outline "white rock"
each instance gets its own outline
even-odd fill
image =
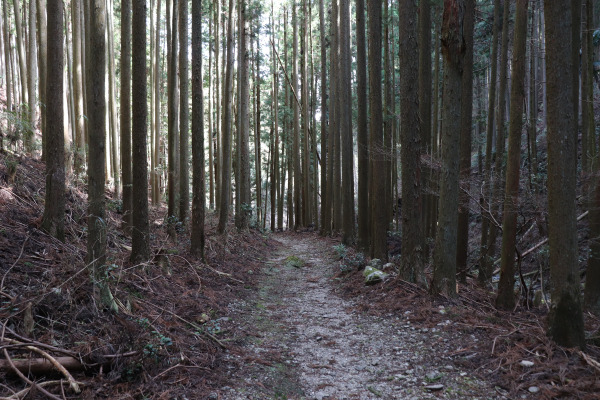
[[[526,367],[530,367],[534,365],[534,362],[526,360],[522,360],[520,363],[521,366]]]
[[[536,386],[532,386],[528,388],[528,391],[531,393],[538,393],[540,389]]]
[[[432,391],[438,391],[443,389],[444,387],[444,385],[440,384],[432,384],[434,385],[429,385],[425,386],[426,389]]]

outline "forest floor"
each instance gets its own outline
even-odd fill
[[[108,265],[103,282],[110,287],[120,309],[116,314],[97,304],[86,261],[86,198],[84,182],[73,178],[68,190],[66,214],[66,242],[59,242],[40,230],[44,193],[43,163],[30,158],[0,153],[0,352],[0,398],[44,398],[43,387],[61,399],[299,399],[543,398],[597,398],[600,388],[600,348],[590,340],[586,354],[556,346],[545,335],[546,306],[533,307],[523,300],[513,312],[499,312],[493,306],[493,292],[481,289],[469,278],[467,284],[459,284],[458,298],[431,297],[425,290],[402,280],[392,270],[388,280],[366,287],[357,252],[340,246],[338,238],[323,238],[312,232],[273,234],[256,230],[238,234],[232,226],[226,237],[216,235],[216,214],[208,212],[206,261],[189,255],[189,234],[182,224],[167,225],[165,207],[151,207],[151,245],[154,257],[146,263],[133,265],[128,260],[131,240],[120,231],[120,203],[107,191]],[[29,382],[11,372],[8,361],[39,362],[45,358],[35,350],[44,350],[52,357],[70,357],[79,363],[71,372],[83,390],[78,395],[46,361],[38,372],[27,371]],[[586,332],[591,335],[600,327],[599,318],[587,313]]]

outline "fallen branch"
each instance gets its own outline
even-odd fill
[[[22,399],[26,398],[27,395],[31,389],[31,387],[28,387],[16,393],[15,393],[8,397],[0,397],[0,400],[11,400]],[[54,380],[52,381],[48,381],[37,383],[38,388],[39,387],[43,387],[62,384],[62,380]],[[79,384],[83,385],[84,384],[79,382]]]
[[[136,299],[138,301],[156,308],[157,309],[170,314],[181,321],[191,326],[211,339],[217,343],[220,347],[224,349],[228,349],[228,347],[221,341],[213,335],[208,332],[199,325],[191,321],[187,320],[173,312],[169,310],[156,305],[145,301],[141,299]]]
[[[525,257],[545,244],[548,243],[549,239],[550,238],[546,238],[541,241],[529,249],[525,251],[521,254],[521,257]],[[577,217],[577,221],[579,221],[584,218],[589,214],[589,211],[586,211],[579,216]],[[501,260],[501,258],[498,258],[494,263],[494,265],[497,265]],[[494,271],[494,274],[496,274],[501,270],[499,269],[498,269]]]
[[[57,396],[52,394],[36,383],[27,378],[15,365],[9,355],[7,350],[5,349],[3,350],[6,360],[10,366],[10,367],[21,379],[32,387],[34,387],[48,397],[55,400],[62,400]],[[28,388],[29,391],[32,388]]]
[[[579,353],[586,362],[586,363],[600,372],[600,363],[584,353],[583,351],[579,351]]]
[[[70,357],[54,357],[54,362],[53,362],[46,358],[20,359],[11,360],[12,364],[6,360],[0,360],[0,371],[5,372],[11,370],[13,366],[20,371],[35,374],[42,374],[50,372],[57,368],[57,364],[60,365],[60,369],[65,370],[77,371],[85,369],[85,366],[77,359]]]
[[[196,265],[195,268],[205,268],[217,274],[217,275],[224,276],[236,282],[243,284],[245,284],[246,283],[242,281],[233,277],[231,274],[216,270],[216,269],[212,267],[207,264],[203,264],[199,265]],[[173,257],[177,257],[182,259],[187,262],[187,263],[190,267],[194,268],[194,267],[190,262],[190,261],[183,257],[178,255],[170,254],[166,256]]]

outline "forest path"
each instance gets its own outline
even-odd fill
[[[231,305],[232,319],[247,336],[240,340],[246,354],[229,356],[240,368],[232,368],[230,385],[221,388],[219,399],[361,399],[494,398],[499,396],[492,387],[452,364],[450,354],[457,349],[450,334],[440,327],[430,329],[413,327],[404,316],[374,317],[356,311],[354,302],[342,298],[336,294],[336,283],[332,280],[339,267],[334,259],[333,243],[312,234],[287,234],[273,236],[282,245],[274,251],[263,271],[258,292],[254,298]],[[289,265],[296,257],[306,263],[300,267]]]

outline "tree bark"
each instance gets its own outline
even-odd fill
[[[64,138],[63,89],[64,60],[63,56],[64,46],[63,21],[63,3],[59,0],[48,0],[48,35],[51,39],[48,45],[48,97],[47,146],[45,203],[42,227],[48,233],[64,242],[65,177]]]
[[[369,136],[369,141],[371,168],[370,193],[371,221],[371,256],[386,262],[388,258],[387,239],[387,220],[388,210],[381,206],[385,196],[385,156],[382,152],[383,144],[383,124],[382,117],[383,113],[382,102],[381,73],[381,66],[382,6],[380,1],[374,0],[368,0],[367,4],[369,39],[368,37],[369,55],[369,111],[370,115]]]
[[[401,111],[401,146],[402,214],[402,272],[405,279],[411,282],[426,286],[427,282],[424,271],[422,217],[421,188],[421,122],[419,116],[419,104],[415,99],[419,98],[419,78],[416,16],[417,10],[416,2],[412,0],[401,0],[399,4],[399,12],[400,90],[402,94],[400,107]]]
[[[132,95],[138,100],[133,103],[132,108],[132,175],[133,179],[132,246],[131,258],[132,262],[140,262],[145,261],[150,257],[149,240],[148,197],[147,143],[148,117],[147,92],[146,67],[146,4],[144,0],[132,0]]]
[[[579,19],[575,16],[580,10],[576,2],[559,2],[544,0],[545,14],[547,97],[548,111],[547,115],[548,131],[548,194],[550,266],[551,278],[553,284],[551,293],[552,305],[548,318],[548,328],[550,336],[560,345],[568,347],[585,347],[583,319],[581,304],[579,269],[577,252],[576,202],[577,136],[577,97],[578,63],[573,63],[579,48],[578,35],[574,35],[573,23]]]
[[[29,111],[28,118],[30,126],[28,150],[29,152],[33,152],[33,144],[34,134],[36,130],[37,118],[36,82],[37,74],[37,55],[36,32],[36,0],[30,0],[29,4],[28,51],[28,82],[27,87],[28,85]]]
[[[131,44],[131,0],[122,0],[121,7],[121,57],[120,64],[121,72],[121,106],[120,110],[121,116],[120,134],[121,146],[122,173],[123,189],[123,204],[122,208],[123,212],[123,227],[126,233],[130,233],[132,222],[133,199],[132,186],[133,185],[131,151],[131,53],[132,49]]]
[[[221,188],[219,212],[219,222],[217,230],[219,234],[225,233],[227,226],[230,204],[231,182],[231,105],[231,90],[233,83],[233,17],[232,13],[234,4],[233,0],[229,0],[228,21],[226,50],[227,54],[226,63],[226,70],[223,94],[222,125],[222,161]]]
[[[205,209],[205,159],[204,154],[203,93],[202,64],[202,34],[201,30],[202,14],[202,7],[201,0],[192,0],[192,38],[191,42],[192,48],[192,148],[193,168],[193,185],[191,231],[191,245],[190,252],[193,254],[199,254],[204,260],[205,233],[204,229]]]
[[[355,238],[354,186],[354,154],[353,147],[351,77],[351,66],[350,43],[351,32],[350,27],[350,9],[348,0],[340,0],[340,63],[341,71],[340,75],[341,81],[340,80],[341,97],[347,100],[341,102],[340,126],[342,161],[342,196],[343,218],[343,227],[342,243],[353,246]]]
[[[456,260],[458,192],[460,125],[462,81],[462,71],[465,48],[463,35],[465,11],[465,0],[446,0],[444,6],[441,41],[444,60],[444,98],[442,110],[441,160],[439,214],[433,258],[434,272],[431,292],[435,294],[441,293],[447,296],[454,296],[456,292]]]
[[[462,80],[461,113],[460,166],[460,180],[458,224],[457,245],[457,267],[459,274],[460,281],[466,283],[468,249],[469,235],[469,198],[471,171],[471,156],[473,97],[473,50],[474,46],[473,39],[474,34],[475,0],[465,0],[464,36],[465,44],[465,49]]]
[[[247,230],[249,226],[249,219],[251,212],[250,185],[249,139],[249,56],[247,46],[248,41],[247,6],[243,0],[239,0],[238,41],[238,83],[239,87],[238,110],[238,146],[237,150],[239,153],[238,164],[239,174],[237,201],[239,205],[236,216],[236,227],[242,231]]]
[[[328,226],[330,226],[331,214],[330,206],[328,206],[330,194],[327,189],[327,172],[330,161],[327,156],[328,150],[328,129],[327,74],[327,40],[325,30],[324,0],[319,0],[319,25],[321,45],[321,88],[320,92],[321,96],[321,188],[321,220],[320,231],[321,235],[326,235],[328,231]],[[363,10],[364,15],[364,0],[358,0],[357,6],[357,10]],[[364,45],[364,16],[362,21],[363,27],[363,47]],[[361,1],[363,4],[361,9],[359,5]],[[361,22],[357,17],[357,25]],[[362,55],[366,55],[363,49]],[[359,57],[360,51],[356,56]],[[358,34],[357,36],[357,45],[358,43]]]
[[[431,158],[432,126],[432,72],[431,49],[431,0],[422,0],[419,2],[418,27],[418,38],[419,60],[418,62],[419,108],[421,141],[421,153]],[[426,164],[422,166],[422,172],[421,187],[423,195],[421,200],[424,208],[422,214],[423,215],[422,222],[424,227],[422,237],[423,241],[422,246],[422,257],[428,256],[426,238],[432,236],[428,234],[427,223],[431,217],[429,214],[431,209],[428,206],[433,199],[431,183],[429,179],[431,172],[430,168]]]
[[[178,113],[177,90],[177,0],[172,0],[167,3],[167,26],[169,23],[169,18],[170,10],[172,13],[172,21],[170,25],[170,35],[166,35],[169,48],[167,72],[168,82],[167,86],[168,96],[168,213],[169,223],[173,223],[175,218],[179,215],[178,211],[179,203],[179,179],[177,142],[178,143],[177,117]]]
[[[521,137],[523,125],[523,108],[525,96],[524,88],[525,80],[527,25],[527,10],[528,0],[517,0],[512,68],[509,133],[509,139],[505,194],[502,229],[502,247],[501,270],[496,306],[501,309],[512,310],[515,304],[514,287],[515,262],[517,223],[519,196]]]
[[[94,294],[99,304],[109,307],[114,304],[110,290],[102,279],[106,261],[105,183],[106,143],[106,95],[105,91],[106,73],[106,0],[93,0],[89,5],[89,44],[86,48],[87,54],[87,85],[89,150],[88,163],[88,219],[87,260],[91,269],[94,282]],[[48,55],[54,53],[49,46]],[[46,94],[50,95],[51,91],[49,87]],[[48,69],[53,64],[48,62]],[[52,114],[48,111],[48,118]]]
[[[179,174],[180,182],[179,188],[180,192],[179,220],[185,225],[189,217],[189,200],[190,196],[189,179],[189,79],[188,74],[189,70],[188,61],[188,0],[180,0],[178,4],[179,6],[179,62],[180,112],[179,130],[180,138],[179,144],[180,168]]]

